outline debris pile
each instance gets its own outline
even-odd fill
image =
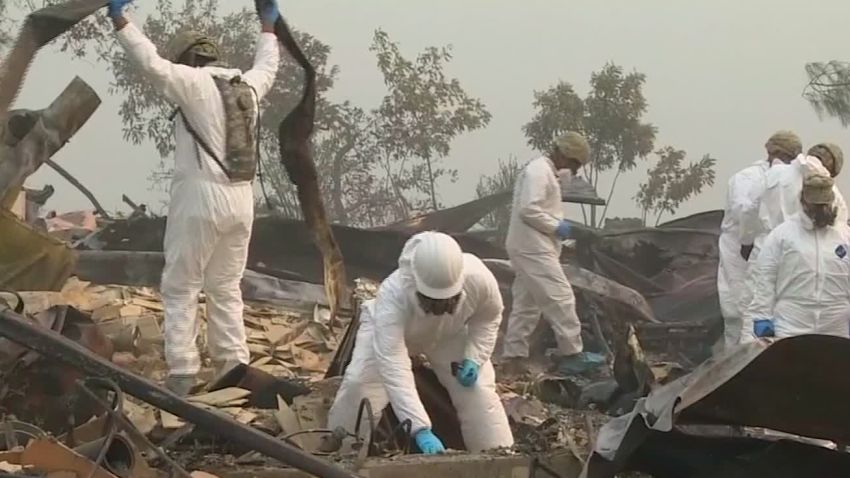
[[[186,400],[192,406],[228,416],[238,423],[250,426],[271,436],[282,436],[319,427],[336,389],[322,381],[348,319],[340,317],[331,325],[329,310],[316,304],[306,308],[302,302],[286,306],[267,303],[247,302],[245,310],[252,366],[240,366],[217,378],[207,358],[196,392]],[[53,328],[127,371],[160,384],[166,373],[162,336],[163,306],[156,291],[145,287],[97,285],[71,278],[59,292],[26,292],[18,294],[0,294],[4,304],[34,320],[40,327]],[[105,415],[78,389],[85,380],[85,375],[57,360],[32,351],[35,365],[40,364],[39,373],[33,373],[34,367],[23,368],[16,352],[24,349],[2,338],[2,352],[12,366],[2,368],[4,389],[0,399],[0,407],[20,418],[26,417],[29,422],[18,422],[37,430],[36,436],[57,436],[62,443],[78,441],[81,434],[103,439]],[[120,388],[123,413],[141,436],[154,441],[190,465],[198,454],[244,455],[254,449],[238,440],[222,440],[222,434],[196,428],[190,420],[123,394]],[[105,351],[85,341],[87,334],[68,332],[71,320],[89,325],[109,346]],[[70,404],[85,405],[86,413],[77,413],[69,420]],[[21,400],[22,395],[33,397],[34,387],[45,400]],[[48,398],[69,406],[49,406]],[[308,450],[308,440],[298,440],[298,444]],[[65,312],[60,319],[55,319],[57,309]],[[199,314],[205,318],[203,297]],[[198,338],[204,338],[204,320]]]
[[[245,316],[251,354],[251,366],[238,368],[222,377],[215,377],[210,361],[205,358],[201,382],[187,401],[193,405],[227,415],[237,422],[288,441],[309,452],[320,453],[322,439],[333,431],[323,431],[328,411],[341,379],[324,379],[352,319],[342,316],[332,325],[327,307],[294,302],[277,304],[246,301]],[[152,288],[94,284],[71,277],[58,292],[25,292],[15,295],[1,295],[11,308],[20,305],[21,311],[34,318],[61,307],[91,324],[112,344],[109,352],[112,362],[128,371],[160,384],[166,374],[162,336],[163,306],[156,290]],[[540,390],[518,378],[499,389],[517,437],[516,453],[539,455],[567,451],[578,459],[586,459],[591,448],[591,437],[606,418],[602,413],[573,410],[537,399]],[[141,434],[161,446],[182,467],[188,469],[209,468],[210,464],[237,463],[242,466],[269,466],[275,463],[239,443],[196,428],[191,422],[127,395],[123,400],[123,413]],[[56,436],[60,446],[86,439],[102,439],[105,416],[95,408],[74,421],[73,431],[69,433],[62,414],[52,423],[44,424],[45,408],[32,402],[28,414],[15,415],[40,426],[38,436]],[[376,283],[361,279],[353,292],[358,303],[375,295]],[[74,384],[85,376],[76,374],[63,392],[80,403],[86,403]],[[394,456],[407,446],[398,442],[394,447],[382,446],[379,455]],[[12,403],[21,403],[10,395],[0,404],[9,411]],[[136,460],[156,467],[165,464],[160,460],[147,461],[143,458]],[[203,296],[198,314],[205,318]],[[345,462],[356,458],[343,455],[336,458]],[[27,374],[23,380],[35,381],[37,376]],[[65,370],[51,360],[53,370]],[[203,321],[199,339],[204,338]]]

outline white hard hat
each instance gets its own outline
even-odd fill
[[[412,265],[417,291],[428,298],[441,300],[451,298],[459,294],[463,288],[464,280],[463,266],[464,262],[462,250],[455,240],[446,234],[435,232],[426,232],[421,235],[420,243],[416,247],[413,257]]]

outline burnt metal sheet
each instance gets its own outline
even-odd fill
[[[692,373],[656,390],[647,397],[640,400],[631,414],[614,419],[601,429],[593,455],[586,466],[585,475],[592,478],[613,476],[616,472],[624,470],[645,441],[654,434],[674,432],[678,425],[717,425],[758,427],[808,437],[843,443],[850,443],[850,408],[844,403],[850,391],[850,382],[835,375],[835,366],[850,361],[850,339],[819,335],[804,335],[778,341],[770,346],[757,342],[739,346],[707,361]]]
[[[304,222],[262,216],[255,221],[249,252],[248,266],[277,277],[279,272],[298,275],[304,281],[320,284],[323,278],[321,257]],[[334,233],[341,247],[350,282],[359,277],[381,281],[398,267],[398,257],[410,235],[397,231],[372,231],[338,226],[334,226]],[[639,320],[654,321],[652,310],[637,292],[599,275],[572,265],[565,265],[565,269],[579,295],[589,292],[604,300],[610,300],[630,310]],[[165,218],[141,218],[133,221],[113,223],[101,232],[98,238],[107,249],[150,250],[161,250]],[[483,259],[494,259],[492,270],[501,281],[505,291],[509,291],[513,277],[505,251],[484,241],[462,234],[454,235],[464,251],[474,254]],[[97,267],[87,267],[83,277],[92,278],[101,273]],[[286,237],[286,247],[280,247],[280,237]],[[83,253],[83,263],[88,264],[88,253]],[[156,273],[149,269],[148,277],[156,277]],[[99,255],[91,254],[93,260]],[[128,263],[135,263],[130,257]]]
[[[644,295],[658,320],[665,323],[686,323],[711,331],[700,339],[690,340],[703,352],[720,337],[722,322],[716,284],[718,261],[718,232],[706,225],[719,219],[713,211],[669,223],[662,228],[656,228],[600,233],[597,239],[584,248],[585,253],[577,257],[582,266],[633,289]],[[693,228],[672,227],[678,225],[689,225]],[[690,358],[706,355],[701,351]]]
[[[658,228],[667,229],[696,229],[709,231],[719,233],[724,214],[724,210],[714,210],[694,214],[686,217],[672,220],[659,225]]]
[[[99,284],[116,284],[132,286],[146,286],[155,287],[159,285],[164,265],[164,254],[160,252],[122,251],[79,251],[79,258],[73,273],[80,279]],[[245,270],[240,285],[244,299],[274,303],[282,303],[291,304],[295,302],[320,305],[329,307],[323,286],[298,280],[290,280],[272,276],[251,270]]]
[[[77,76],[46,109],[36,112],[23,112],[12,114],[7,120],[0,114],[2,141],[0,141],[0,201],[4,200],[9,193],[17,194],[15,189],[21,187],[25,179],[65,145],[70,139],[89,119],[100,104],[100,99],[90,86]]]
[[[290,278],[294,274],[301,280],[317,283],[323,282],[323,268],[320,255],[305,222],[269,216],[255,218],[249,250],[248,267],[268,274],[289,273]],[[334,234],[339,243],[345,259],[346,269],[350,282],[359,277],[382,280],[398,267],[398,257],[409,235],[398,231],[372,231],[333,225]],[[131,221],[117,221],[105,227],[87,246],[110,251],[133,251],[162,252],[162,248],[166,218],[141,218]],[[506,258],[504,251],[483,241],[463,235],[454,235],[464,250],[483,257]],[[287,239],[282,244],[281,238]]]
[[[593,205],[598,206],[604,206],[607,202],[599,196],[594,186],[581,176],[573,176],[567,181],[561,184],[562,196],[562,202]]]
[[[487,215],[497,208],[508,204],[511,198],[511,192],[504,192],[479,199],[450,208],[422,215],[404,221],[373,229],[377,230],[391,230],[403,232],[411,235],[418,232],[431,231],[438,231],[446,233],[462,233],[467,231]]]
[[[627,265],[644,276],[651,277],[666,270],[685,270],[695,263],[710,262],[716,263],[719,257],[718,248],[719,235],[713,232],[697,229],[654,229],[606,233],[601,234],[597,243],[593,245],[595,252],[604,253]]]
[[[432,230],[452,234],[462,233],[466,232],[490,213],[497,208],[509,205],[513,194],[512,190],[481,198],[450,208],[424,214],[407,220],[376,228],[373,230],[392,230],[404,232],[408,234]],[[581,177],[574,177],[564,187],[562,193],[562,202],[596,205],[605,205],[605,201],[598,196],[594,187]]]
[[[77,258],[77,253],[61,242],[25,224],[10,212],[0,208],[0,289],[40,291],[45,290],[58,291],[73,272]]]

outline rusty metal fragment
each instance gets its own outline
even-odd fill
[[[390,230],[402,232],[410,235],[425,231],[438,231],[450,234],[462,233],[467,231],[493,210],[508,203],[512,193],[506,192],[489,196],[453,207],[425,214],[404,221],[373,229],[377,230]]]

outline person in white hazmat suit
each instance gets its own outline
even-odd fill
[[[812,174],[806,177],[800,199],[802,212],[791,217],[768,235],[753,269],[754,297],[746,310],[742,343],[765,337],[782,338],[805,334],[823,334],[847,337],[850,333],[850,240],[846,227],[836,227],[837,210],[834,204],[834,181],[827,175]]]
[[[802,212],[800,197],[804,179],[808,175],[814,174],[827,175],[835,179],[843,168],[843,153],[840,147],[831,143],[820,143],[810,148],[807,154],[802,154],[789,163],[788,167],[777,170],[776,180],[771,182],[763,195],[762,210],[763,222],[767,223],[771,230],[784,222],[792,216]],[[834,189],[836,212],[837,210],[836,226],[846,227],[848,219],[848,209],[843,196],[836,185]]]
[[[198,332],[197,312],[199,293],[205,291],[208,316],[208,344],[213,361],[220,374],[249,359],[244,323],[240,281],[245,269],[254,213],[253,174],[245,180],[235,180],[223,164],[228,158],[231,131],[226,128],[226,102],[221,82],[235,85],[238,80],[254,92],[240,99],[239,108],[258,114],[260,100],[271,89],[280,64],[280,50],[273,28],[279,14],[276,2],[270,2],[261,15],[261,32],[257,45],[253,69],[248,72],[216,66],[221,54],[211,38],[196,32],[186,31],[178,33],[168,46],[166,58],[160,57],[155,46],[122,12],[130,0],[112,0],[107,8],[115,26],[118,40],[132,64],[142,73],[147,81],[179,109],[176,125],[176,153],[164,246],[165,262],[161,290],[165,311],[164,331],[166,359],[169,371],[166,386],[177,394],[184,395],[190,391],[202,363],[195,343]],[[250,127],[257,128],[255,115]]]
[[[513,445],[513,438],[505,411],[495,388],[495,375],[491,359],[502,318],[503,304],[496,279],[479,258],[463,252],[454,239],[442,233],[426,232],[414,236],[407,242],[399,259],[399,268],[383,281],[374,300],[364,303],[352,358],[329,413],[328,425],[332,430],[341,427],[351,432],[355,430],[359,405],[365,397],[378,417],[388,403],[400,421],[410,420],[412,436],[423,453],[432,454],[444,452],[443,442],[431,431],[431,423],[417,392],[410,357],[425,354],[441,384],[446,388],[456,409],[467,449],[474,452]],[[460,364],[456,374],[452,372],[452,361]]]
[[[516,275],[512,290],[513,304],[504,341],[502,370],[507,374],[519,372],[524,368],[523,362],[529,355],[529,338],[543,315],[553,330],[557,345],[558,370],[565,374],[576,374],[590,370],[604,363],[604,357],[598,354],[584,352],[581,334],[581,324],[577,314],[575,296],[560,262],[562,241],[572,236],[570,223],[564,220],[561,188],[558,175],[559,171],[574,175],[589,159],[589,144],[579,133],[569,132],[556,140],[549,154],[528,163],[517,178],[513,199],[512,211],[506,241],[506,249]]]
[[[791,131],[778,131],[770,137],[766,143],[767,159],[760,160],[732,176],[728,182],[727,197],[719,241],[719,259],[717,283],[720,306],[724,322],[724,347],[734,346],[739,343],[742,324],[742,297],[747,275],[747,262],[757,237],[763,233],[759,215],[761,199],[765,191],[765,178],[770,169],[791,160],[802,148],[801,140]]]

